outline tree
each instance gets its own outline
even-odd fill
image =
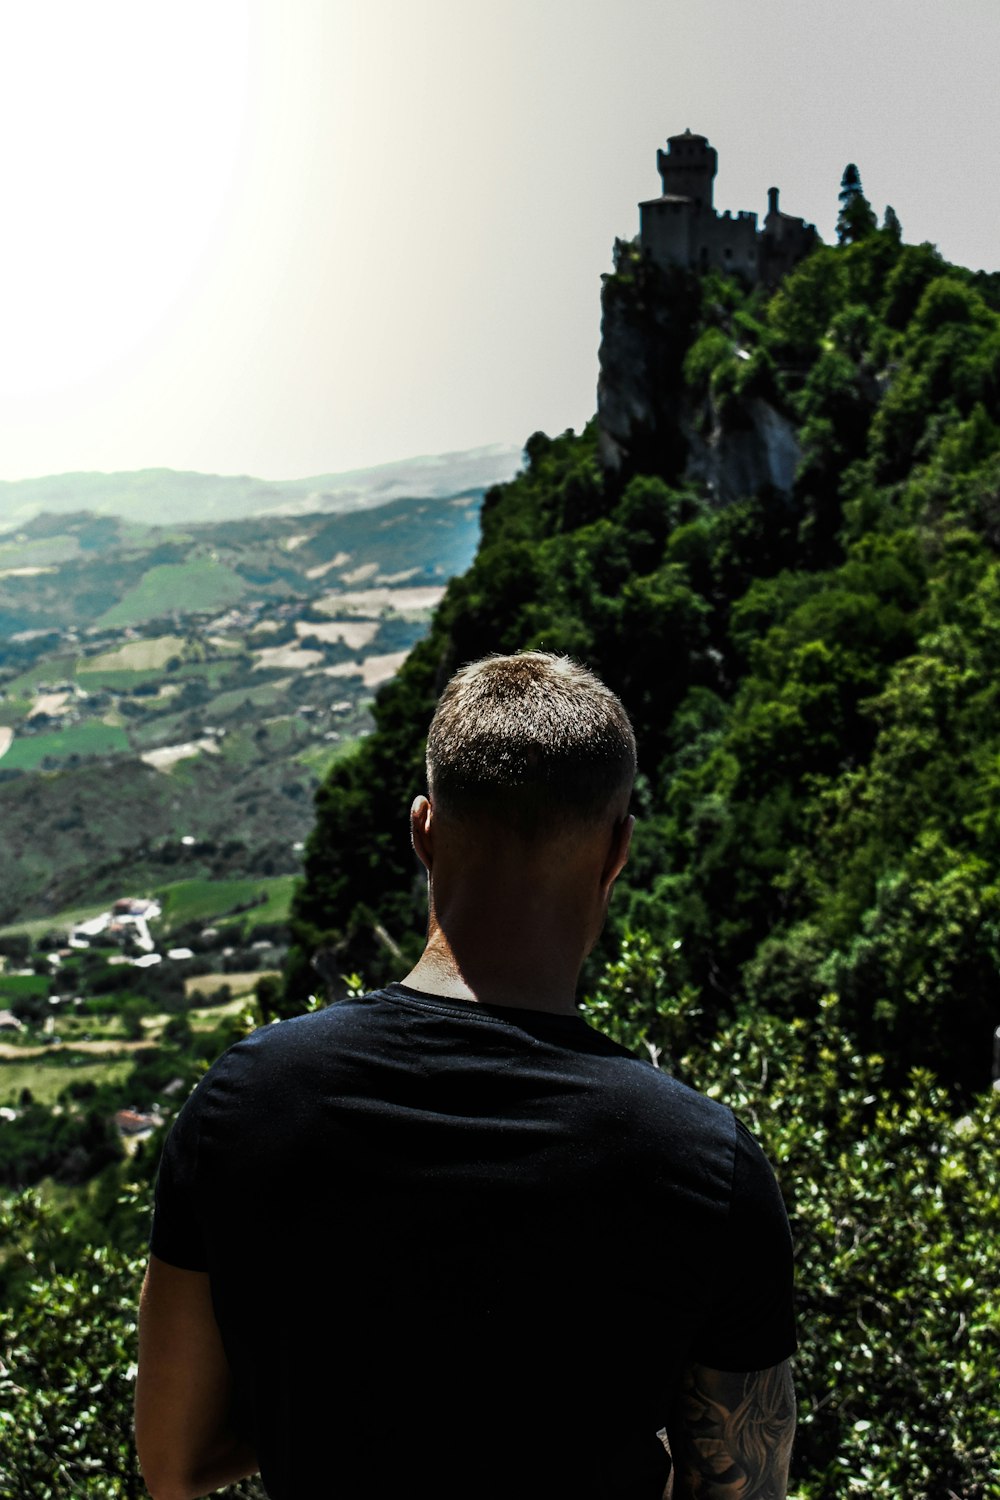
[[[859,171],[855,163],[848,163],[842,176],[839,199],[841,205],[837,223],[838,242],[843,245],[853,243],[866,237],[877,227],[877,219],[868,201],[864,195]]]
[[[886,205],[883,222],[883,230],[890,235],[898,244],[902,241],[902,227],[894,208],[890,205]]]

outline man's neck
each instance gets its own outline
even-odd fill
[[[576,1014],[576,966],[554,964],[551,950],[533,963],[530,948],[515,939],[516,949],[509,942],[502,951],[491,952],[480,942],[460,960],[440,929],[432,929],[423,954],[403,982],[412,988],[428,993],[492,1006],[535,1010],[570,1015]]]

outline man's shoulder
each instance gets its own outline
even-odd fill
[[[286,1056],[308,1052],[324,1038],[350,1028],[356,1018],[359,1000],[346,1000],[295,1016],[273,1021],[257,1028],[231,1046],[219,1059],[220,1063],[229,1059],[234,1066],[247,1066],[259,1063],[271,1064]],[[365,1001],[378,998],[375,993],[358,998]]]
[[[502,1014],[418,1002],[389,990],[375,990],[303,1015],[265,1025],[232,1046],[211,1068],[197,1091],[201,1107],[241,1113],[268,1108],[269,1099],[280,1100],[285,1119],[318,1090],[357,1092],[374,1073],[389,1067],[395,1079],[412,1072],[426,1074],[422,1046],[429,1038],[439,1064],[431,1076],[453,1084],[464,1069],[474,1070],[480,1088],[493,1067],[514,1091],[522,1067],[535,1086],[550,1078],[557,1107],[588,1126],[640,1144],[640,1154],[682,1153],[731,1163],[737,1146],[737,1124],[730,1108],[618,1044],[584,1020],[513,1010]],[[448,1047],[442,1056],[433,1028],[443,1021],[449,1025]]]
[[[609,1075],[619,1075],[622,1087],[638,1102],[642,1102],[652,1111],[670,1111],[732,1136],[736,1128],[735,1118],[730,1108],[696,1086],[681,1080],[665,1069],[607,1037],[596,1028],[588,1027],[592,1035],[600,1039],[595,1050],[607,1060]]]

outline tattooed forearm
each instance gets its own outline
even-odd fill
[[[771,1369],[743,1374],[721,1373],[696,1364],[688,1369],[683,1382],[680,1409],[669,1433],[676,1470],[675,1500],[784,1500],[795,1421],[795,1404],[790,1368],[787,1362]]]

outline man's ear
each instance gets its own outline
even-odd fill
[[[627,862],[635,821],[634,815],[627,815],[613,825],[606,859],[601,878],[601,890],[607,895]]]
[[[410,815],[411,842],[415,853],[429,873],[433,862],[432,806],[427,796],[421,794],[416,797],[411,806]]]

